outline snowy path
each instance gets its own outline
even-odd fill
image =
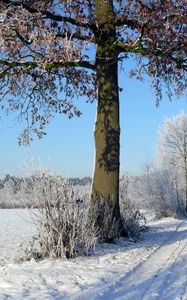
[[[12,299],[21,300],[25,299],[56,300],[111,300],[115,299],[132,300],[187,300],[187,221],[169,219],[153,222],[150,226],[150,230],[144,234],[144,239],[137,243],[121,240],[114,245],[110,244],[100,245],[93,256],[76,258],[68,261],[52,261],[48,260],[37,263],[33,261],[20,264],[14,263],[13,258],[20,242],[28,240],[33,231],[33,226],[27,222],[29,215],[26,211],[0,210],[0,300]]]
[[[154,251],[150,255],[145,261],[136,266],[136,268],[124,275],[112,285],[99,294],[101,296],[94,299],[121,299],[130,300],[134,299],[139,300],[151,300],[156,299],[169,300],[176,299],[187,300],[187,221],[183,221],[177,226],[175,231],[169,233],[168,238]]]

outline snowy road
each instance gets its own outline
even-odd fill
[[[15,263],[13,259],[20,242],[28,240],[33,231],[33,226],[28,221],[29,215],[25,210],[19,211],[9,210],[0,210],[0,300],[14,299],[19,300],[25,299],[56,300],[110,300],[114,299],[133,300],[187,300],[187,220],[181,220],[167,219],[155,222],[150,225],[150,230],[144,234],[144,239],[137,243],[121,240],[114,245],[105,244],[97,247],[96,252],[93,256],[76,258],[68,261],[50,261],[48,260],[37,263],[33,261],[20,264]]]

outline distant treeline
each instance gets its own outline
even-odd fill
[[[0,179],[0,189],[4,189],[7,184],[11,185],[12,188],[14,193],[16,194],[19,190],[20,192],[23,182],[27,181],[30,182],[30,178],[28,177],[18,177],[7,174],[6,174],[4,178],[2,179]],[[74,186],[79,185],[90,185],[91,183],[91,179],[90,177],[86,177],[80,178],[76,177],[78,178],[67,178],[66,180],[69,184]],[[32,180],[34,176],[33,174],[32,178]]]
[[[41,179],[37,176],[39,175],[32,175],[29,177],[18,177],[7,174],[6,174],[4,178],[0,179],[0,208],[22,208],[31,207],[35,204],[33,199],[33,201],[29,201],[29,199],[28,194],[32,193],[37,182],[38,183]],[[64,181],[70,186],[79,187],[79,186],[83,188],[91,185],[91,179],[90,177],[78,178],[64,178],[60,176],[60,180]],[[55,184],[56,177],[54,176],[49,175],[49,180],[51,183],[51,185]]]

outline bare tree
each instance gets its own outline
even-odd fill
[[[183,112],[170,119],[166,119],[164,123],[163,127],[160,131],[159,142],[159,158],[162,164],[169,164],[174,167],[182,170],[183,176],[181,177],[181,181],[184,181],[185,199],[186,213],[187,211],[187,115]]]
[[[86,96],[91,102],[96,96],[97,89],[97,117],[95,125],[95,141],[96,149],[95,166],[92,187],[92,199],[95,204],[100,198],[105,199],[113,211],[113,217],[120,225],[119,194],[120,135],[119,108],[118,61],[126,60],[129,56],[137,57],[137,68],[131,71],[130,75],[135,76],[141,80],[144,74],[152,77],[152,84],[155,89],[157,105],[162,97],[162,87],[165,83],[170,98],[173,92],[179,96],[185,88],[185,74],[187,67],[186,52],[187,48],[186,25],[186,0],[179,1],[165,0],[150,1],[144,0],[74,0],[60,0],[37,1],[25,0],[0,0],[0,94],[3,108],[8,112],[18,112],[20,120],[26,119],[27,126],[20,139],[20,143],[25,144],[29,143],[33,132],[40,138],[45,134],[44,129],[55,113],[66,113],[70,118],[74,115],[80,116],[80,112],[73,103],[73,97]]]

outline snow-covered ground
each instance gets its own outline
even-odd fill
[[[98,299],[149,300],[157,299],[162,300],[187,300],[187,220],[181,220],[167,219],[150,223],[150,230],[144,233],[143,238],[140,242],[136,243],[120,239],[115,245],[111,244],[106,244],[98,246],[93,256],[76,258],[68,261],[57,261],[49,260],[38,262],[32,261],[19,264],[14,261],[18,247],[21,242],[27,242],[35,230],[30,219],[30,213],[26,210],[0,210],[0,300],[11,299],[38,299],[42,300],[47,299],[78,299],[83,300]]]

